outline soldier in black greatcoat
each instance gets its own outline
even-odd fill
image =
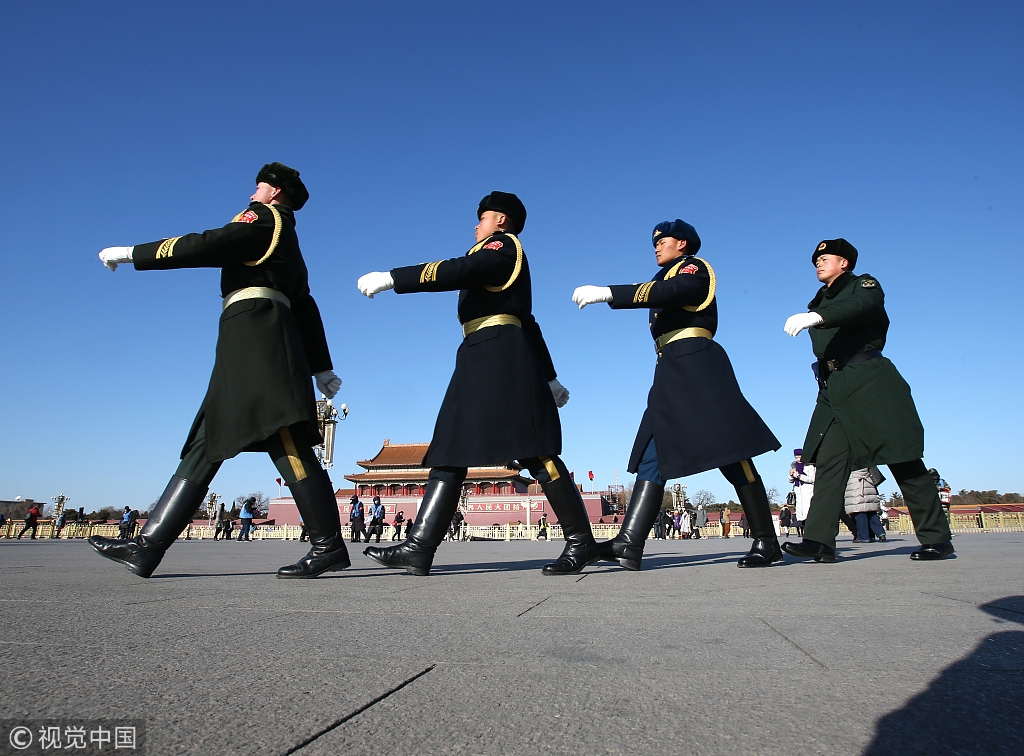
[[[606,287],[586,286],[576,288],[572,300],[580,307],[605,301],[614,309],[650,309],[650,327],[658,357],[654,380],[627,469],[638,475],[620,532],[615,538],[599,545],[602,557],[635,571],[640,569],[644,543],[662,505],[664,487],[667,480],[718,468],[735,488],[754,539],[750,552],[738,561],[740,567],[764,567],[783,559],[764,486],[751,458],[780,447],[778,440],[742,395],[726,352],[713,338],[718,328],[715,273],[709,263],[695,256],[702,244],[693,226],[678,219],[657,224],[652,235],[659,272],[647,283]]]
[[[150,577],[165,552],[192,519],[222,462],[244,451],[267,451],[288,484],[310,536],[311,551],[295,564],[280,568],[278,578],[313,578],[326,571],[347,568],[350,564],[340,529],[340,520],[332,483],[312,452],[320,437],[311,375],[324,395],[333,397],[342,383],[334,373],[321,317],[308,285],[308,275],[296,235],[294,214],[310,196],[296,171],[278,162],[262,167],[249,207],[222,228],[130,247],[104,248],[99,257],[110,269],[131,262],[138,271],[201,267],[220,267],[223,302],[214,368],[208,391],[187,438],[177,470],[136,539],[126,540],[93,536],[89,542],[103,556],[122,563],[140,577]]]
[[[566,545],[561,557],[543,568],[544,574],[573,574],[597,559],[596,546],[580,493],[561,459],[561,430],[557,409],[568,400],[568,393],[559,381],[540,329],[532,314],[532,292],[529,265],[518,236],[525,224],[526,210],[516,194],[493,192],[480,200],[475,244],[465,256],[368,274],[359,279],[358,287],[367,297],[392,288],[398,293],[459,290],[458,316],[465,336],[456,356],[456,366],[437,419],[433,437],[424,461],[431,468],[427,490],[405,543],[389,548],[367,548],[364,553],[385,566],[403,568],[413,575],[427,575],[437,547],[446,535],[459,502],[462,485],[470,466],[502,465],[516,459],[538,479],[565,535]]]

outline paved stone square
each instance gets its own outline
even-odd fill
[[[149,581],[99,557],[83,541],[0,541],[2,688],[0,718],[110,717],[146,720],[150,754],[580,754],[1024,754],[1024,533],[961,535],[954,540],[959,558],[939,563],[913,563],[907,557],[917,541],[896,536],[884,544],[857,546],[842,540],[841,562],[833,566],[787,561],[770,569],[740,570],[734,566],[749,540],[649,541],[643,572],[631,573],[611,565],[589,567],[582,576],[544,577],[538,568],[561,551],[561,542],[443,543],[432,575],[422,579],[376,566],[353,545],[353,568],[313,581],[277,581],[273,572],[305,551],[299,542],[178,542]]]

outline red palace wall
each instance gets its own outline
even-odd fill
[[[531,522],[536,524],[542,514],[546,514],[550,523],[556,523],[557,519],[545,497],[541,495],[514,494],[510,495],[491,495],[469,496],[464,511],[468,525],[481,526],[521,522],[525,524],[527,515],[526,502],[529,497]],[[402,511],[406,519],[415,518],[421,497],[401,496],[380,496],[387,515],[386,520],[390,525],[397,511]],[[286,497],[271,499],[269,506],[268,518],[274,520],[276,524],[299,525],[299,514],[292,498]],[[603,516],[600,493],[582,493],[583,499],[591,522],[596,522]],[[338,497],[339,510],[343,526],[349,522],[350,496]],[[368,514],[372,497],[360,497]]]

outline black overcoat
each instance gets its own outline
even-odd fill
[[[309,291],[307,270],[299,247],[292,210],[282,205],[269,205],[253,202],[228,225],[212,230],[135,246],[132,259],[137,270],[156,270],[199,267],[221,267],[221,296],[246,287],[269,287],[286,295],[291,305],[267,298],[244,299],[231,305],[221,313],[215,363],[207,393],[188,436],[182,456],[205,418],[208,461],[217,463],[241,452],[263,450],[262,443],[286,425],[300,431],[310,444],[320,440],[311,375],[333,367],[319,310]]]
[[[655,440],[660,473],[664,480],[687,476],[740,461],[780,448],[780,443],[742,394],[726,351],[714,339],[697,337],[676,340],[659,351],[653,383],[629,461],[628,471],[636,473],[642,456],[652,436]],[[614,309],[650,308],[650,327],[653,339],[681,328],[704,328],[713,335],[718,331],[715,272],[705,260],[692,256],[686,256],[661,268],[650,282],[612,287],[613,299],[609,304]]]
[[[397,293],[459,290],[458,318],[462,325],[489,315],[511,315],[521,320],[521,326],[501,325],[483,328],[465,337],[457,352],[455,369],[437,418],[434,433],[424,463],[430,467],[498,465],[539,456],[553,456],[561,453],[561,429],[557,410],[548,382],[557,376],[539,326],[532,314],[532,294],[529,265],[517,236],[500,231],[475,245],[465,256],[391,270]]]

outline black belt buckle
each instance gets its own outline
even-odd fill
[[[840,367],[838,360],[834,359],[826,360],[826,366],[829,372],[838,371]]]

